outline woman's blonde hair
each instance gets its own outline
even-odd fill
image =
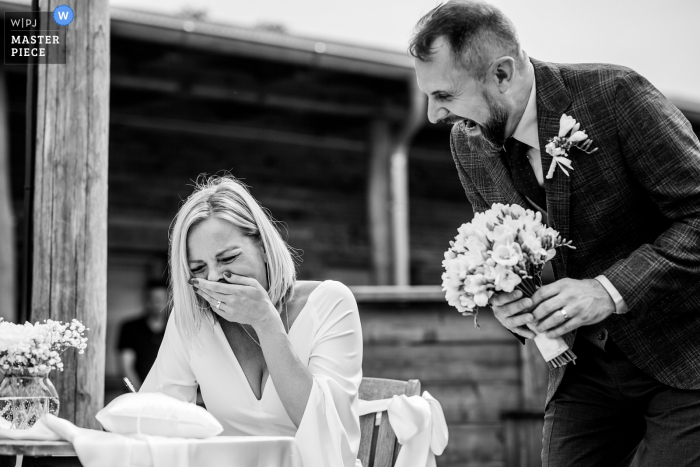
[[[243,234],[251,237],[260,242],[266,254],[269,281],[268,294],[271,301],[278,310],[292,297],[296,277],[295,254],[282,238],[270,213],[255,200],[244,184],[231,175],[198,178],[195,190],[187,199],[179,210],[174,220],[170,235],[169,263],[174,319],[178,329],[184,339],[189,342],[194,342],[202,321],[206,316],[215,324],[215,318],[207,303],[198,297],[188,282],[192,275],[188,266],[187,237],[192,228],[210,217],[215,217],[229,222],[239,228]]]

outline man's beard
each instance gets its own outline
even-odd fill
[[[506,139],[505,133],[508,117],[508,113],[506,109],[491,98],[488,94],[483,93],[489,107],[490,115],[489,119],[480,128],[480,134],[472,135],[467,134],[467,143],[471,151],[492,155],[497,155],[500,151]]]

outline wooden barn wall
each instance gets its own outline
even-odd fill
[[[291,245],[304,251],[301,272],[307,277],[316,277],[333,268],[366,271],[368,249],[364,194],[364,176],[366,161],[360,154],[336,152],[329,154],[317,149],[263,142],[235,141],[137,130],[115,126],[111,145],[112,163],[110,167],[110,247],[116,250],[166,251],[168,227],[181,203],[192,191],[192,186],[200,173],[214,174],[228,171],[249,185],[252,193],[277,219],[286,223],[289,229],[288,240]]]
[[[475,329],[471,318],[463,317],[443,302],[430,303],[386,304],[360,301],[359,306],[362,323],[364,344],[363,376],[406,380],[420,379],[422,387],[441,402],[449,428],[449,443],[443,455],[436,459],[439,467],[505,467],[504,458],[505,442],[503,425],[500,419],[500,412],[521,409],[520,343],[496,321],[491,313],[482,313],[479,317],[480,329]]]
[[[285,222],[289,244],[301,251],[300,278],[319,278],[333,276],[352,285],[368,285],[372,283],[366,206],[367,156],[356,152],[336,150],[332,151],[263,141],[236,141],[139,130],[113,125],[110,152],[110,248],[115,251],[165,252],[167,248],[167,230],[180,204],[191,192],[198,175],[204,173],[213,174],[228,171],[249,185],[254,196],[280,221]],[[458,226],[471,218],[471,209],[464,196],[447,149],[444,155],[447,161],[410,161],[410,200],[412,279],[414,285],[439,284],[442,255]],[[444,188],[453,185],[449,191]]]

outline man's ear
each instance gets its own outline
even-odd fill
[[[490,74],[494,80],[494,84],[498,87],[501,92],[507,91],[512,84],[515,71],[515,62],[513,58],[509,56],[505,56],[494,60],[491,65]]]

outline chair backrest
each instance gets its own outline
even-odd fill
[[[361,432],[361,438],[358,456],[364,467],[393,467],[400,448],[395,434],[389,423],[387,412],[382,412],[379,425],[376,424],[377,418],[376,414],[368,414],[360,418]],[[359,398],[363,400],[377,400],[390,398],[396,395],[404,395],[408,396],[419,395],[421,386],[419,380],[402,381],[376,378],[363,378],[359,390]]]

